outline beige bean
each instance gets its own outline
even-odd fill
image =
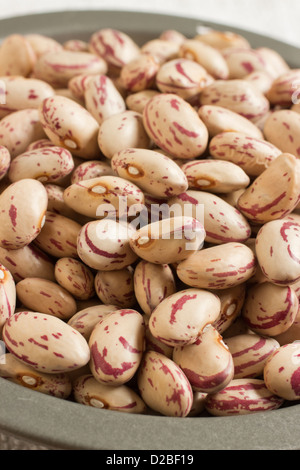
[[[227,289],[214,291],[221,301],[221,311],[219,317],[213,324],[213,325],[222,336],[234,322],[238,317],[241,313],[245,298],[246,294],[246,283],[243,283],[236,286]]]
[[[212,104],[224,107],[239,114],[254,123],[269,111],[270,105],[266,97],[253,86],[250,82],[240,79],[231,79],[227,80],[219,80],[206,87],[202,92],[200,96],[200,104],[203,105],[213,105]]]
[[[81,74],[75,76],[69,80],[68,84],[68,88],[75,97],[81,100],[84,100],[84,95],[88,82],[92,77],[93,79],[93,75],[89,74]]]
[[[89,48],[92,53],[104,59],[108,65],[109,71],[118,74],[121,68],[127,63],[135,59],[140,53],[140,49],[139,47],[132,38],[122,31],[110,28],[103,28],[92,34],[89,40]]]
[[[290,71],[290,68],[286,61],[284,57],[280,54],[276,50],[269,47],[258,47],[256,50],[265,62],[270,73],[275,79],[286,72]]]
[[[172,29],[168,29],[163,31],[162,31],[160,35],[159,34],[159,39],[179,43],[177,44],[181,44],[187,39],[185,35],[181,32],[177,30]]]
[[[180,169],[185,173],[188,180],[190,190],[191,189],[195,189],[217,193],[229,193],[236,190],[246,188],[250,182],[250,178],[240,166],[232,162],[221,160],[206,159],[204,160],[197,160],[183,164]]]
[[[142,114],[131,110],[127,110],[111,116],[104,120],[101,125],[99,130],[98,141],[99,147],[105,157],[111,159],[115,153],[130,148],[135,148],[146,149],[150,148],[150,139],[144,128]]]
[[[149,325],[150,316],[144,314],[143,319],[144,317],[145,329],[145,350],[148,351],[155,351],[171,359],[172,359],[173,351],[174,347],[170,346],[163,342],[159,339],[154,336],[153,335],[150,330]]]
[[[273,79],[270,74],[264,71],[254,71],[244,77],[244,80],[249,81],[262,93],[265,95],[268,93],[272,85],[273,81]]]
[[[261,130],[247,118],[242,116],[236,112],[222,106],[218,106],[214,104],[210,105],[207,105],[201,105],[198,110],[198,113],[208,130],[210,137],[213,137],[224,132],[237,132],[242,133],[254,138],[264,138]]]
[[[126,385],[113,386],[100,383],[94,378],[92,374],[86,374],[76,379],[73,385],[73,390],[74,398],[76,402],[84,405],[94,407],[100,409],[107,409],[113,411],[118,411],[127,413],[142,414],[146,412],[146,406],[140,396],[132,389]]]
[[[9,271],[4,264],[0,264],[0,334],[2,331],[3,325],[5,324],[6,320],[12,316],[15,312],[16,304],[17,301],[16,296],[16,285],[13,277],[10,271]]]
[[[68,257],[64,257],[57,260],[55,264],[55,278],[57,283],[71,294],[76,299],[84,300],[93,297],[95,293],[94,286],[94,274],[90,269],[77,259]]]
[[[193,217],[177,216],[150,223],[132,233],[130,237],[130,246],[136,255],[145,260],[157,264],[168,264],[180,261],[186,258],[196,251],[202,246],[205,236],[205,231],[202,224]]]
[[[84,225],[81,229],[78,235],[77,248],[78,255],[86,265],[94,269],[102,271],[112,271],[122,269],[129,266],[137,260],[138,256],[131,248],[130,243],[130,238],[134,230],[130,224],[117,222],[112,219],[104,219],[90,222]]]
[[[162,93],[150,99],[144,108],[143,116],[145,129],[150,137],[158,147],[167,152],[175,157],[189,159],[197,157],[201,155],[205,152],[208,142],[208,132],[206,127],[193,107],[181,97],[172,93]]]
[[[165,40],[159,38],[155,38],[149,40],[141,46],[141,52],[143,54],[149,55],[152,57],[161,65],[166,62],[174,59],[178,57],[179,49],[179,44],[173,41]]]
[[[226,202],[219,196],[205,191],[195,190],[188,190],[175,197],[169,199],[170,210],[174,211],[175,216],[181,213],[188,214],[201,222],[205,229],[205,241],[210,243],[221,244],[235,241],[238,242],[244,242],[250,237],[251,229],[247,220],[241,212]]]
[[[44,278],[53,281],[55,280],[54,271],[54,262],[47,254],[43,252],[32,243],[19,249],[10,250],[0,247],[0,263],[4,265],[10,271],[16,283],[23,279],[33,277]]]
[[[266,63],[263,58],[257,50],[250,48],[231,48],[223,50],[223,56],[225,60],[229,70],[228,77],[230,79],[244,79],[249,74],[255,72],[269,72],[268,67]]]
[[[128,109],[139,113],[142,114],[145,106],[148,101],[155,96],[159,95],[160,93],[159,91],[150,89],[148,89],[138,92],[137,92],[130,94],[125,98],[125,102]]]
[[[81,229],[81,225],[68,217],[48,211],[46,213],[45,223],[43,229],[35,239],[34,242],[38,247],[49,255],[56,258],[67,257],[78,257],[77,250],[77,237]]]
[[[19,34],[12,34],[4,38],[1,45],[0,52],[0,76],[12,76],[17,75],[25,77],[29,76],[33,69],[36,59],[35,53],[30,43],[26,38],[26,37]]]
[[[8,176],[11,182],[15,182],[27,178],[35,179],[43,183],[55,183],[59,182],[73,171],[74,167],[74,163],[72,155],[69,151],[61,147],[53,146],[42,148],[25,152],[15,157],[11,163],[8,173]]]
[[[96,325],[98,323],[107,315],[112,312],[119,309],[114,305],[103,305],[98,303],[96,305],[90,306],[78,311],[69,319],[67,323],[83,335],[84,338],[88,341],[90,337],[91,333]]]
[[[300,175],[300,161],[291,154],[285,153],[277,157],[264,172],[260,174],[248,188],[243,192],[238,201],[238,208],[250,222],[261,224],[277,219],[282,218],[293,211],[297,204],[299,199]],[[274,181],[281,180],[280,186],[274,185]]]
[[[189,256],[187,259],[180,262],[177,267],[177,276],[187,285],[195,288],[212,289],[224,289],[238,285],[246,281],[251,278],[255,271],[257,262],[252,250],[242,243],[234,242],[230,242],[218,245],[203,249]]]
[[[220,50],[232,47],[250,48],[250,44],[248,40],[243,36],[241,34],[235,33],[231,31],[221,31],[213,29],[208,30],[210,31],[203,31],[199,33],[195,36],[195,39],[210,45],[215,48]]]
[[[161,301],[152,312],[149,321],[149,329],[153,336],[167,345],[172,347],[179,346],[183,346],[195,343],[203,330],[208,324],[212,324],[219,317],[221,304],[219,298],[213,293],[203,289],[188,288],[173,294]]]
[[[63,46],[56,40],[52,37],[41,34],[34,33],[30,33],[25,35],[25,39],[29,42],[36,56],[36,58],[38,58],[42,55],[48,52],[59,52],[61,51]]]
[[[229,161],[239,166],[248,176],[253,177],[259,176],[262,172],[266,170],[270,165],[282,152],[279,148],[263,138],[259,139],[239,132],[235,132],[225,132],[218,134],[211,139],[209,146],[210,153],[215,159]]]
[[[194,61],[200,64],[213,78],[218,79],[227,79],[229,76],[229,72],[227,64],[225,60],[220,51],[210,45],[195,39],[191,39],[189,40],[185,40],[181,45],[179,52],[180,57],[183,57]]]
[[[30,243],[38,236],[42,229],[45,219],[45,214],[47,207],[47,194],[43,184],[33,179],[24,179],[10,185],[4,190],[0,196],[1,219],[0,234],[0,247],[8,249],[16,249],[21,248]]]
[[[23,363],[43,373],[60,373],[69,372],[82,367],[87,364],[90,358],[90,352],[88,344],[82,335],[62,320],[52,315],[44,314],[39,312],[21,311],[10,317],[5,324],[3,330],[3,339],[8,350],[19,360]]]
[[[105,304],[113,304],[121,308],[130,308],[135,306],[136,302],[134,288],[133,275],[134,269],[130,266],[116,271],[98,271],[95,276],[95,291],[100,300]]]
[[[143,193],[138,186],[127,180],[117,176],[107,175],[77,182],[73,184],[65,189],[64,196],[64,200],[68,206],[77,212],[84,215],[95,219],[104,217],[109,213],[117,218],[126,216],[132,207],[132,212],[135,206],[139,207],[144,201],[144,197]]]
[[[16,286],[17,297],[22,304],[28,309],[34,311],[52,315],[63,320],[66,320],[76,313],[77,307],[74,297],[64,288],[57,283],[43,278],[27,278],[18,282]]]
[[[27,148],[26,151],[36,150],[37,149],[41,149],[45,147],[55,146],[55,144],[49,139],[45,137],[46,138],[40,139],[39,139],[30,143]]]
[[[268,358],[274,351],[278,349],[280,345],[276,339],[256,334],[242,334],[229,338],[225,339],[225,343],[229,349],[233,359],[234,367],[234,379],[245,378],[252,378],[261,377],[263,374],[265,364]]]
[[[292,325],[296,318],[299,308],[299,300],[294,290],[288,286],[281,286],[275,285],[269,282],[264,282],[249,289],[243,306],[242,313],[245,322],[249,328],[258,334],[266,336],[276,336],[286,331]]]
[[[200,92],[210,83],[210,79],[206,70],[202,65],[193,60],[183,57],[170,60],[161,65],[157,72],[155,82],[158,89],[163,93],[170,93],[175,94],[187,101],[193,102],[193,100],[198,98]]]
[[[245,189],[239,189],[241,190],[237,190],[230,193],[220,195],[221,198],[226,202],[232,206],[236,208],[237,208],[237,205],[239,197],[242,195]]]
[[[282,346],[274,352],[268,359],[264,368],[264,379],[266,386],[271,392],[284,399],[292,402],[298,400],[300,396],[299,383],[299,364],[300,342],[296,340],[295,342],[288,344]]]
[[[15,357],[10,352],[0,357],[0,376],[5,379],[34,391],[35,391],[63,399],[67,399],[70,395],[72,391],[72,385],[67,373],[49,374],[38,371],[29,366],[21,362]]]
[[[88,52],[89,50],[89,46],[88,42],[80,39],[71,39],[69,40],[68,40],[63,43],[63,47],[64,49],[76,52],[80,51],[83,52]]]
[[[244,378],[240,379],[234,379],[222,390],[213,394],[209,394],[206,399],[205,407],[209,414],[216,416],[229,416],[244,415],[271,410],[275,410],[279,408],[283,405],[284,400],[268,390],[264,382],[264,380],[256,378]]]
[[[149,351],[144,354],[141,366],[139,370],[137,381],[140,394],[145,403],[153,410],[159,412],[162,416],[181,417],[186,417],[192,409],[193,401],[193,393],[189,382],[184,374],[173,360],[155,351]]]
[[[274,80],[270,89],[268,93],[267,92],[267,97],[271,104],[274,106],[278,105],[284,107],[289,107],[293,104],[294,100],[298,98],[298,88],[300,77],[300,69],[291,69],[282,73]]]
[[[125,111],[126,109],[125,101],[117,88],[111,78],[103,74],[104,75],[97,75],[91,78],[86,85],[84,96],[85,104],[86,108],[98,123],[100,126],[104,120],[111,116]]]
[[[159,65],[157,61],[149,54],[141,54],[140,56],[126,64],[121,68],[120,74],[120,78],[122,85],[124,89],[132,93],[152,88],[155,83],[156,76],[159,69]]]
[[[82,181],[99,177],[109,175],[113,175],[113,171],[109,163],[105,161],[95,160],[89,160],[82,163],[72,172],[71,179],[71,185]]]
[[[171,268],[168,264],[155,264],[145,260],[141,260],[136,266],[134,272],[134,286],[135,296],[142,310],[146,315],[150,316],[152,312],[160,302],[176,292],[176,284],[174,275]]]
[[[138,370],[142,359],[145,345],[145,328],[142,315],[135,310],[129,309],[119,309],[107,315],[94,327],[89,340],[89,345],[91,353],[90,367],[93,375],[98,382],[109,385],[121,385],[129,382]]]
[[[1,145],[0,146],[0,180],[1,180],[7,175],[10,165],[11,161],[11,157],[9,152],[7,148]]]
[[[299,242],[300,224],[296,222],[284,219],[282,220],[274,220],[263,225],[258,232],[256,239],[256,254],[258,262],[263,273],[270,283],[284,286],[292,284],[300,279],[300,266],[299,261],[300,257]]]
[[[39,114],[42,125],[49,139],[56,145],[66,148],[74,155],[88,159],[96,159],[99,155],[99,149],[97,139],[99,128],[97,121],[93,117],[84,107],[66,97],[56,95],[56,96],[44,100],[42,105],[39,109]]]
[[[111,162],[112,169],[122,178],[134,183],[145,192],[154,196],[165,198],[169,198],[182,193],[188,188],[188,183],[187,178],[182,170],[172,159],[156,151],[142,148],[127,148],[113,155]]]
[[[47,52],[40,56],[35,63],[33,71],[35,77],[48,83],[57,88],[67,88],[69,80],[75,76],[81,74],[102,74],[107,72],[107,64],[103,59],[88,52],[75,52],[62,49],[63,50],[52,52],[54,51]]]
[[[193,404],[191,409],[188,415],[188,417],[196,417],[201,415],[204,410],[205,412],[205,401],[207,394],[203,392],[199,392],[195,391],[193,393]]]
[[[47,183],[44,185],[47,192],[48,198],[48,203],[47,210],[66,217],[71,219],[81,224],[87,223],[90,219],[78,213],[72,209],[65,203],[64,198],[64,192],[65,188],[57,184]]]
[[[46,136],[39,118],[39,113],[37,109],[25,109],[10,113],[0,121],[0,145],[5,146],[10,153],[12,159],[26,151],[29,145],[34,141],[45,138]]]
[[[188,379],[191,385],[193,390],[205,393],[215,393],[227,386],[234,376],[234,365],[232,356],[228,348],[224,342],[219,332],[211,325],[207,325],[193,344],[174,347],[173,356],[173,360],[177,363]]]
[[[294,111],[281,109],[283,110],[275,111],[269,116],[264,125],[264,133],[267,140],[277,147],[283,152],[294,154],[298,159],[300,156],[300,141],[299,137],[300,127],[300,114]]]

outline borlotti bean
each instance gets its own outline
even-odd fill
[[[152,409],[165,416],[181,417],[186,417],[191,410],[193,402],[193,392],[190,384],[187,378],[178,365],[172,359],[168,358],[162,354],[155,351],[148,351],[144,354],[138,374],[138,386],[140,394],[145,403]]]
[[[195,110],[189,103],[179,96],[173,93],[162,93],[150,99],[144,108],[143,115],[145,129],[150,137],[158,147],[176,157],[184,159],[188,159],[201,156],[206,150],[208,142],[208,132],[206,127]]]
[[[228,348],[232,356],[234,365],[234,379],[245,378],[252,378],[261,377],[263,374],[265,365],[267,360],[280,346],[277,340],[273,338],[255,334],[241,334],[225,339],[224,341]]]
[[[59,398],[65,399],[69,397],[72,391],[72,383],[67,373],[56,373],[51,374],[38,371],[26,364],[21,363],[13,354],[8,353],[0,357],[0,377],[27,388],[49,395]]]
[[[148,224],[137,230],[133,231],[130,235],[129,243],[132,250],[136,256],[148,261],[158,264],[168,264],[178,262],[185,259],[194,252],[199,250],[203,243],[205,236],[205,231],[202,224],[196,219],[192,217],[179,216],[165,219]]]
[[[30,310],[37,311],[39,310],[44,313],[66,320],[76,313],[77,308],[75,299],[67,290],[55,282],[40,278],[27,278],[18,282],[16,286],[16,290],[18,298],[25,307]]]
[[[133,377],[137,371],[140,365],[145,347],[145,329],[143,317],[138,311],[131,309],[120,309],[107,315],[96,325],[91,334],[89,340],[90,351],[91,355],[90,366],[92,373],[97,381],[103,384],[112,385],[122,385],[129,382]]]
[[[48,373],[60,373],[69,372],[75,369],[82,367],[88,363],[90,359],[90,352],[87,341],[81,334],[66,323],[61,319],[54,316],[38,312],[22,311],[10,317],[3,327],[3,340],[8,350],[19,360],[23,363],[41,372]]]
[[[291,67],[277,51],[261,45],[254,47],[245,37],[228,31],[200,28],[193,38],[174,30],[166,30],[142,43],[109,25],[84,40],[71,36],[62,43],[42,34],[13,34],[3,39],[0,50],[0,338],[4,349],[0,356],[0,380],[8,380],[23,387],[92,408],[142,414],[176,417],[231,416],[267,411],[298,404],[300,396],[299,350],[300,332],[300,178],[299,69]]]
[[[264,380],[256,378],[243,378],[239,379],[234,379],[222,390],[213,394],[209,394],[206,398],[205,403],[205,407],[208,412],[214,416],[230,416],[250,414],[270,410],[276,410],[284,403],[284,399],[269,391],[265,384]]]
[[[216,321],[220,314],[221,303],[219,298],[215,294],[203,289],[194,289],[192,288],[183,290],[171,295],[159,303],[156,308],[152,311],[149,322],[149,329],[153,336],[161,341],[171,347],[192,344],[196,341],[199,335],[207,325]]]
[[[206,393],[214,393],[226,387],[234,376],[234,364],[232,356],[227,346],[223,341],[221,336],[215,328],[211,325],[207,325],[193,344],[181,346],[174,346],[173,359],[180,367],[187,377],[193,389],[194,390]]]
[[[146,412],[147,408],[140,396],[132,389],[126,385],[122,385],[116,386],[103,384],[97,381],[92,374],[86,374],[76,379],[73,385],[74,394],[74,398],[76,402],[89,406],[97,408],[123,412],[128,413],[143,414]]]
[[[112,169],[121,177],[135,184],[147,193],[158,197],[167,198],[178,195],[185,191],[188,187],[187,177],[181,168],[170,158],[160,153],[153,150],[138,148],[128,148],[113,155],[111,162]]]
[[[281,346],[280,348],[275,350],[268,359],[265,365],[263,373],[265,384],[270,391],[280,397],[286,400],[293,401],[299,400],[300,394],[299,378],[300,368],[300,342],[296,340],[295,342]]]
[[[223,160],[231,162],[239,166],[248,176],[253,177],[259,176],[263,171],[267,169],[270,165],[282,152],[279,148],[264,139],[259,139],[240,132],[226,131],[228,132],[222,132],[213,137],[210,142],[209,148],[211,156],[218,160]]]
[[[133,276],[135,297],[140,307],[145,314],[149,316],[158,304],[163,300],[176,292],[176,284],[175,277],[171,268],[168,264],[156,264],[142,259],[135,267]]]

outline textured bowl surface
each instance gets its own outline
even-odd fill
[[[0,379],[0,430],[3,434],[3,448],[24,449],[67,449],[90,450],[300,450],[300,404],[284,407],[275,411],[261,412],[251,415],[226,417],[171,418],[158,416],[133,415],[93,408],[41,394]],[[265,46],[277,50],[286,60],[292,68],[300,68],[299,49],[276,40],[232,27],[190,18],[138,12],[114,11],[72,11],[24,16],[0,20],[0,40],[13,33],[25,34],[38,33],[50,36],[62,42],[71,38],[88,39],[93,32],[105,27],[112,27],[128,33],[140,44],[158,36],[164,29],[175,29],[190,37],[196,35],[198,26],[206,26],[226,31],[231,31],[244,35],[250,42],[253,47]]]

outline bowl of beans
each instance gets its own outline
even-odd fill
[[[0,76],[0,324],[1,338],[0,379],[1,394],[0,431],[41,449],[138,450],[299,449],[300,351],[300,84],[299,52],[296,47],[246,31],[189,18],[133,12],[99,11],[66,12],[12,18],[1,21]]]

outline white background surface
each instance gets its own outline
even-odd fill
[[[37,13],[49,11],[78,10],[83,9],[88,10],[95,9],[148,11],[154,13],[163,13],[190,16],[201,19],[247,29],[251,31],[267,35],[300,47],[300,0],[0,0],[0,18],[31,13]]]

